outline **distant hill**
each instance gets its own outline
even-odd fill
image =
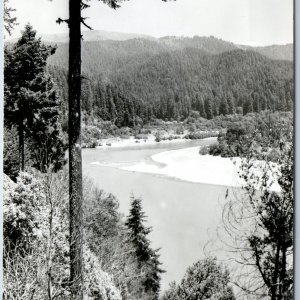
[[[83,31],[82,33],[83,37],[83,41],[87,42],[94,41],[103,41],[107,40],[122,41],[138,38],[148,39],[153,40],[151,39],[155,39],[150,36],[139,34],[126,33],[112,32],[101,30],[91,30],[87,31]],[[67,43],[68,41],[68,34],[54,34],[50,35],[41,35],[42,40],[46,42],[57,43]]]
[[[173,49],[195,48],[212,54],[216,54],[232,50],[237,49],[237,46],[230,42],[227,42],[221,39],[216,38],[212,36],[208,37],[204,37],[194,36],[193,38],[185,37],[180,37],[171,36],[167,37],[163,37],[159,39],[159,42]]]
[[[155,38],[150,36],[141,34],[127,33],[113,32],[101,30],[87,30],[82,32],[84,42],[97,41],[111,40],[118,41],[122,41],[139,38],[154,40]],[[41,38],[44,42],[51,43],[68,43],[69,36],[68,33],[61,33],[59,34],[37,34],[37,36]],[[11,39],[7,39],[6,43],[14,43],[18,40],[15,38]]]
[[[206,37],[201,37],[197,36],[191,37],[165,36],[167,37],[157,38],[147,35],[128,33],[112,32],[101,30],[90,30],[88,31],[83,31],[83,44],[90,42],[95,42],[97,48],[101,44],[105,43],[104,47],[110,47],[108,46],[116,47],[120,46],[121,48],[128,47],[128,44],[124,46],[118,43],[114,44],[109,42],[113,41],[118,42],[128,42],[133,44],[129,51],[140,50],[137,48],[133,49],[134,45],[139,44],[135,40],[147,40],[152,42],[151,48],[160,46],[164,50],[169,50],[167,51],[189,48],[195,48],[212,54],[216,54],[236,49],[248,49],[259,53],[269,58],[279,60],[286,60],[293,61],[293,44],[279,45],[273,45],[261,47],[253,47],[245,45],[239,45],[216,38],[212,36]],[[68,34],[48,34],[40,36],[44,42],[55,44],[68,44]],[[12,43],[16,42],[16,39],[9,39],[6,43]]]
[[[251,49],[272,59],[282,60],[286,60],[293,61],[293,44],[288,44],[284,45],[274,45],[262,47],[255,47]]]
[[[252,51],[257,52],[269,58],[276,60],[286,60],[293,61],[293,44],[279,45],[275,45],[259,47],[254,47],[242,45],[237,45],[231,42],[228,42],[221,39],[216,38],[212,36],[208,37],[204,37],[194,36],[193,38],[185,37],[179,37],[172,36],[168,37],[164,37],[159,39],[160,42],[172,48],[179,49],[190,48],[194,48],[202,50],[212,54],[216,54],[236,49],[247,49]]]
[[[291,110],[293,105],[293,63],[286,60],[273,60],[252,50],[247,49],[240,49],[231,44],[211,37],[209,38],[180,39],[168,38],[163,40],[134,39],[122,41],[112,41],[84,42],[82,52],[82,68],[84,75],[88,80],[83,80],[83,110],[107,120],[118,118],[122,114],[122,120],[119,124],[126,124],[136,115],[147,121],[153,117],[167,120],[176,119],[184,119],[191,115],[192,110],[198,112],[200,116],[210,118],[222,114],[257,112],[267,109],[276,110]],[[67,52],[68,48],[66,44],[59,44],[56,54],[49,59],[53,74],[62,91],[62,95],[67,95],[66,76],[60,69],[67,66]],[[125,109],[117,110],[123,106],[123,102],[128,104],[126,119],[123,115]]]
[[[120,69],[126,67],[131,68],[132,65],[149,59],[156,55],[166,52],[172,52],[189,48],[194,49],[211,54],[218,54],[232,50],[243,49],[257,52],[271,59],[293,61],[293,44],[283,45],[277,45],[265,47],[257,47],[241,46],[212,37],[196,37],[191,38],[183,37],[166,37],[158,39],[150,38],[130,38],[132,35],[121,34],[124,40],[119,40],[105,39],[105,36],[110,37],[121,38],[118,33],[108,33],[104,31],[89,31],[85,33],[82,48],[83,72],[90,73],[96,75],[101,74],[105,76]],[[61,35],[61,39],[56,38],[58,47],[56,54],[49,59],[49,64],[65,67],[67,67],[68,59],[68,44],[63,42],[58,42],[63,39]],[[47,40],[50,42],[50,38]]]

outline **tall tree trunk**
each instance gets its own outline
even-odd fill
[[[278,242],[277,245],[276,249],[275,264],[274,272],[273,277],[271,282],[272,300],[276,300],[277,299],[278,291],[280,287],[278,285],[278,281],[279,277],[278,275],[279,271],[280,255],[280,251],[281,247],[280,246],[280,242]]]
[[[19,126],[18,130],[19,136],[19,167],[21,171],[24,171],[25,167],[25,160],[24,143],[24,121],[22,116],[21,115],[19,122]]]
[[[80,102],[81,92],[81,9],[81,0],[69,0],[69,79],[68,77],[69,85],[69,182],[70,204],[70,276],[72,293],[73,299],[83,299],[83,242],[83,209],[82,204],[83,200],[82,193],[82,169],[81,146],[81,106]]]
[[[287,250],[285,244],[282,248],[282,267],[280,276],[281,286],[281,298],[279,299],[288,299],[286,294],[287,292],[287,288],[286,271],[286,264],[287,264],[286,260]]]

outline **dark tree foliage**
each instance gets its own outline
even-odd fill
[[[152,117],[167,120],[186,119],[192,111],[198,111],[202,117],[212,118],[221,114],[232,114],[236,112],[245,114],[253,112],[259,112],[267,109],[275,111],[291,111],[293,101],[293,67],[291,62],[283,61],[274,61],[252,51],[237,50],[231,49],[227,52],[223,52],[213,55],[205,53],[194,45],[192,49],[182,46],[182,49],[166,48],[165,42],[139,39],[119,41],[87,42],[83,43],[83,68],[86,77],[90,79],[89,84],[92,88],[102,81],[117,87],[122,96],[139,103],[145,112],[151,112]],[[64,56],[64,45],[59,45],[58,54],[49,62],[54,66],[65,66],[62,60]],[[89,100],[95,105],[89,105],[86,110],[97,109],[97,102],[92,95]]]
[[[234,295],[233,290],[229,283],[230,283],[229,273],[227,269],[222,265],[217,264],[216,258],[206,258],[208,259],[201,260],[197,262],[192,266],[188,268],[184,277],[178,285],[175,282],[171,283],[169,290],[165,292],[162,298],[164,300],[204,300],[208,299],[223,300],[234,300],[236,299]]]
[[[118,127],[130,127],[132,128],[137,125],[139,118],[145,123],[150,122],[152,115],[151,108],[147,105],[133,97],[127,99],[120,91],[118,86],[103,82],[101,79],[96,80],[90,79],[82,81],[82,90],[81,94],[82,104],[82,109],[83,113],[87,118],[90,117],[105,121],[110,121]],[[49,71],[57,83],[59,87],[61,97],[65,100],[63,110],[66,111],[67,93],[66,72],[61,68],[49,66]],[[67,117],[65,113],[64,120]],[[88,76],[84,74],[85,77]]]
[[[277,161],[280,159],[278,150],[282,148],[281,136],[287,137],[291,140],[290,133],[293,126],[293,114],[290,112],[276,112],[264,111],[260,113],[253,113],[243,116],[239,119],[229,122],[226,126],[227,128],[226,133],[221,132],[218,137],[218,145],[211,146],[209,152],[212,155],[220,155],[224,157],[245,157],[248,155],[250,147],[256,156],[257,159],[267,159],[273,161]]]
[[[32,161],[32,165],[43,172],[47,172],[47,170],[51,165],[54,172],[58,171],[65,163],[65,154],[66,146],[61,132],[61,128],[59,123],[60,119],[59,110],[60,112],[60,104],[54,84],[50,76],[46,75],[43,76],[39,75],[32,83],[28,97],[32,97],[33,101],[35,101],[37,110],[34,118],[27,131],[27,133],[30,138],[28,144],[30,150]]]
[[[18,175],[19,171],[19,167],[18,146],[18,134],[16,128],[14,127],[10,129],[8,127],[4,127],[4,131],[3,138],[4,136],[3,151],[3,172],[15,181]]]
[[[145,215],[142,209],[141,199],[132,197],[130,213],[127,219],[125,224],[129,230],[129,241],[132,243],[135,250],[135,256],[137,260],[138,266],[140,270],[142,278],[141,296],[143,292],[147,295],[147,299],[159,299],[160,281],[160,275],[163,271],[160,267],[159,257],[158,250],[153,250],[150,246],[150,242],[147,236],[151,231],[151,228],[148,228],[143,224],[145,220]]]
[[[4,120],[5,124],[8,128],[17,127],[19,139],[19,166],[23,171],[25,166],[25,144],[32,145],[31,149],[38,150],[39,156],[33,155],[34,160],[33,165],[44,171],[51,164],[55,162],[55,169],[60,168],[63,163],[64,152],[62,140],[59,137],[59,129],[58,120],[60,103],[50,76],[46,72],[47,58],[54,53],[55,49],[53,47],[42,44],[41,40],[36,37],[36,33],[30,25],[26,25],[21,37],[15,45],[10,50],[6,48],[5,55],[5,66],[4,70],[5,80],[5,89]]]

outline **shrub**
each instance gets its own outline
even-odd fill
[[[188,268],[183,279],[179,285],[174,282],[170,284],[170,289],[163,294],[162,300],[196,300],[203,299],[226,300],[236,300],[230,283],[229,273],[226,267],[220,264],[217,264],[216,258],[206,258],[208,259],[201,260],[197,262],[192,266]]]

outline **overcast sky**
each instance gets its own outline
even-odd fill
[[[179,0],[166,3],[159,0],[133,0],[122,3],[122,7],[115,11],[109,8],[97,0],[90,0],[91,8],[85,11],[85,15],[90,18],[86,21],[95,29],[122,32],[147,34],[157,37],[169,35],[186,36],[208,36],[212,35],[219,38],[241,44],[256,45],[284,44],[293,42],[293,0]],[[57,25],[54,21],[59,17],[63,18],[68,16],[68,0],[9,0],[11,6],[17,9],[16,15],[20,24],[14,31],[13,37],[18,37],[25,24],[30,22],[39,33],[58,33],[67,32],[67,25]]]

